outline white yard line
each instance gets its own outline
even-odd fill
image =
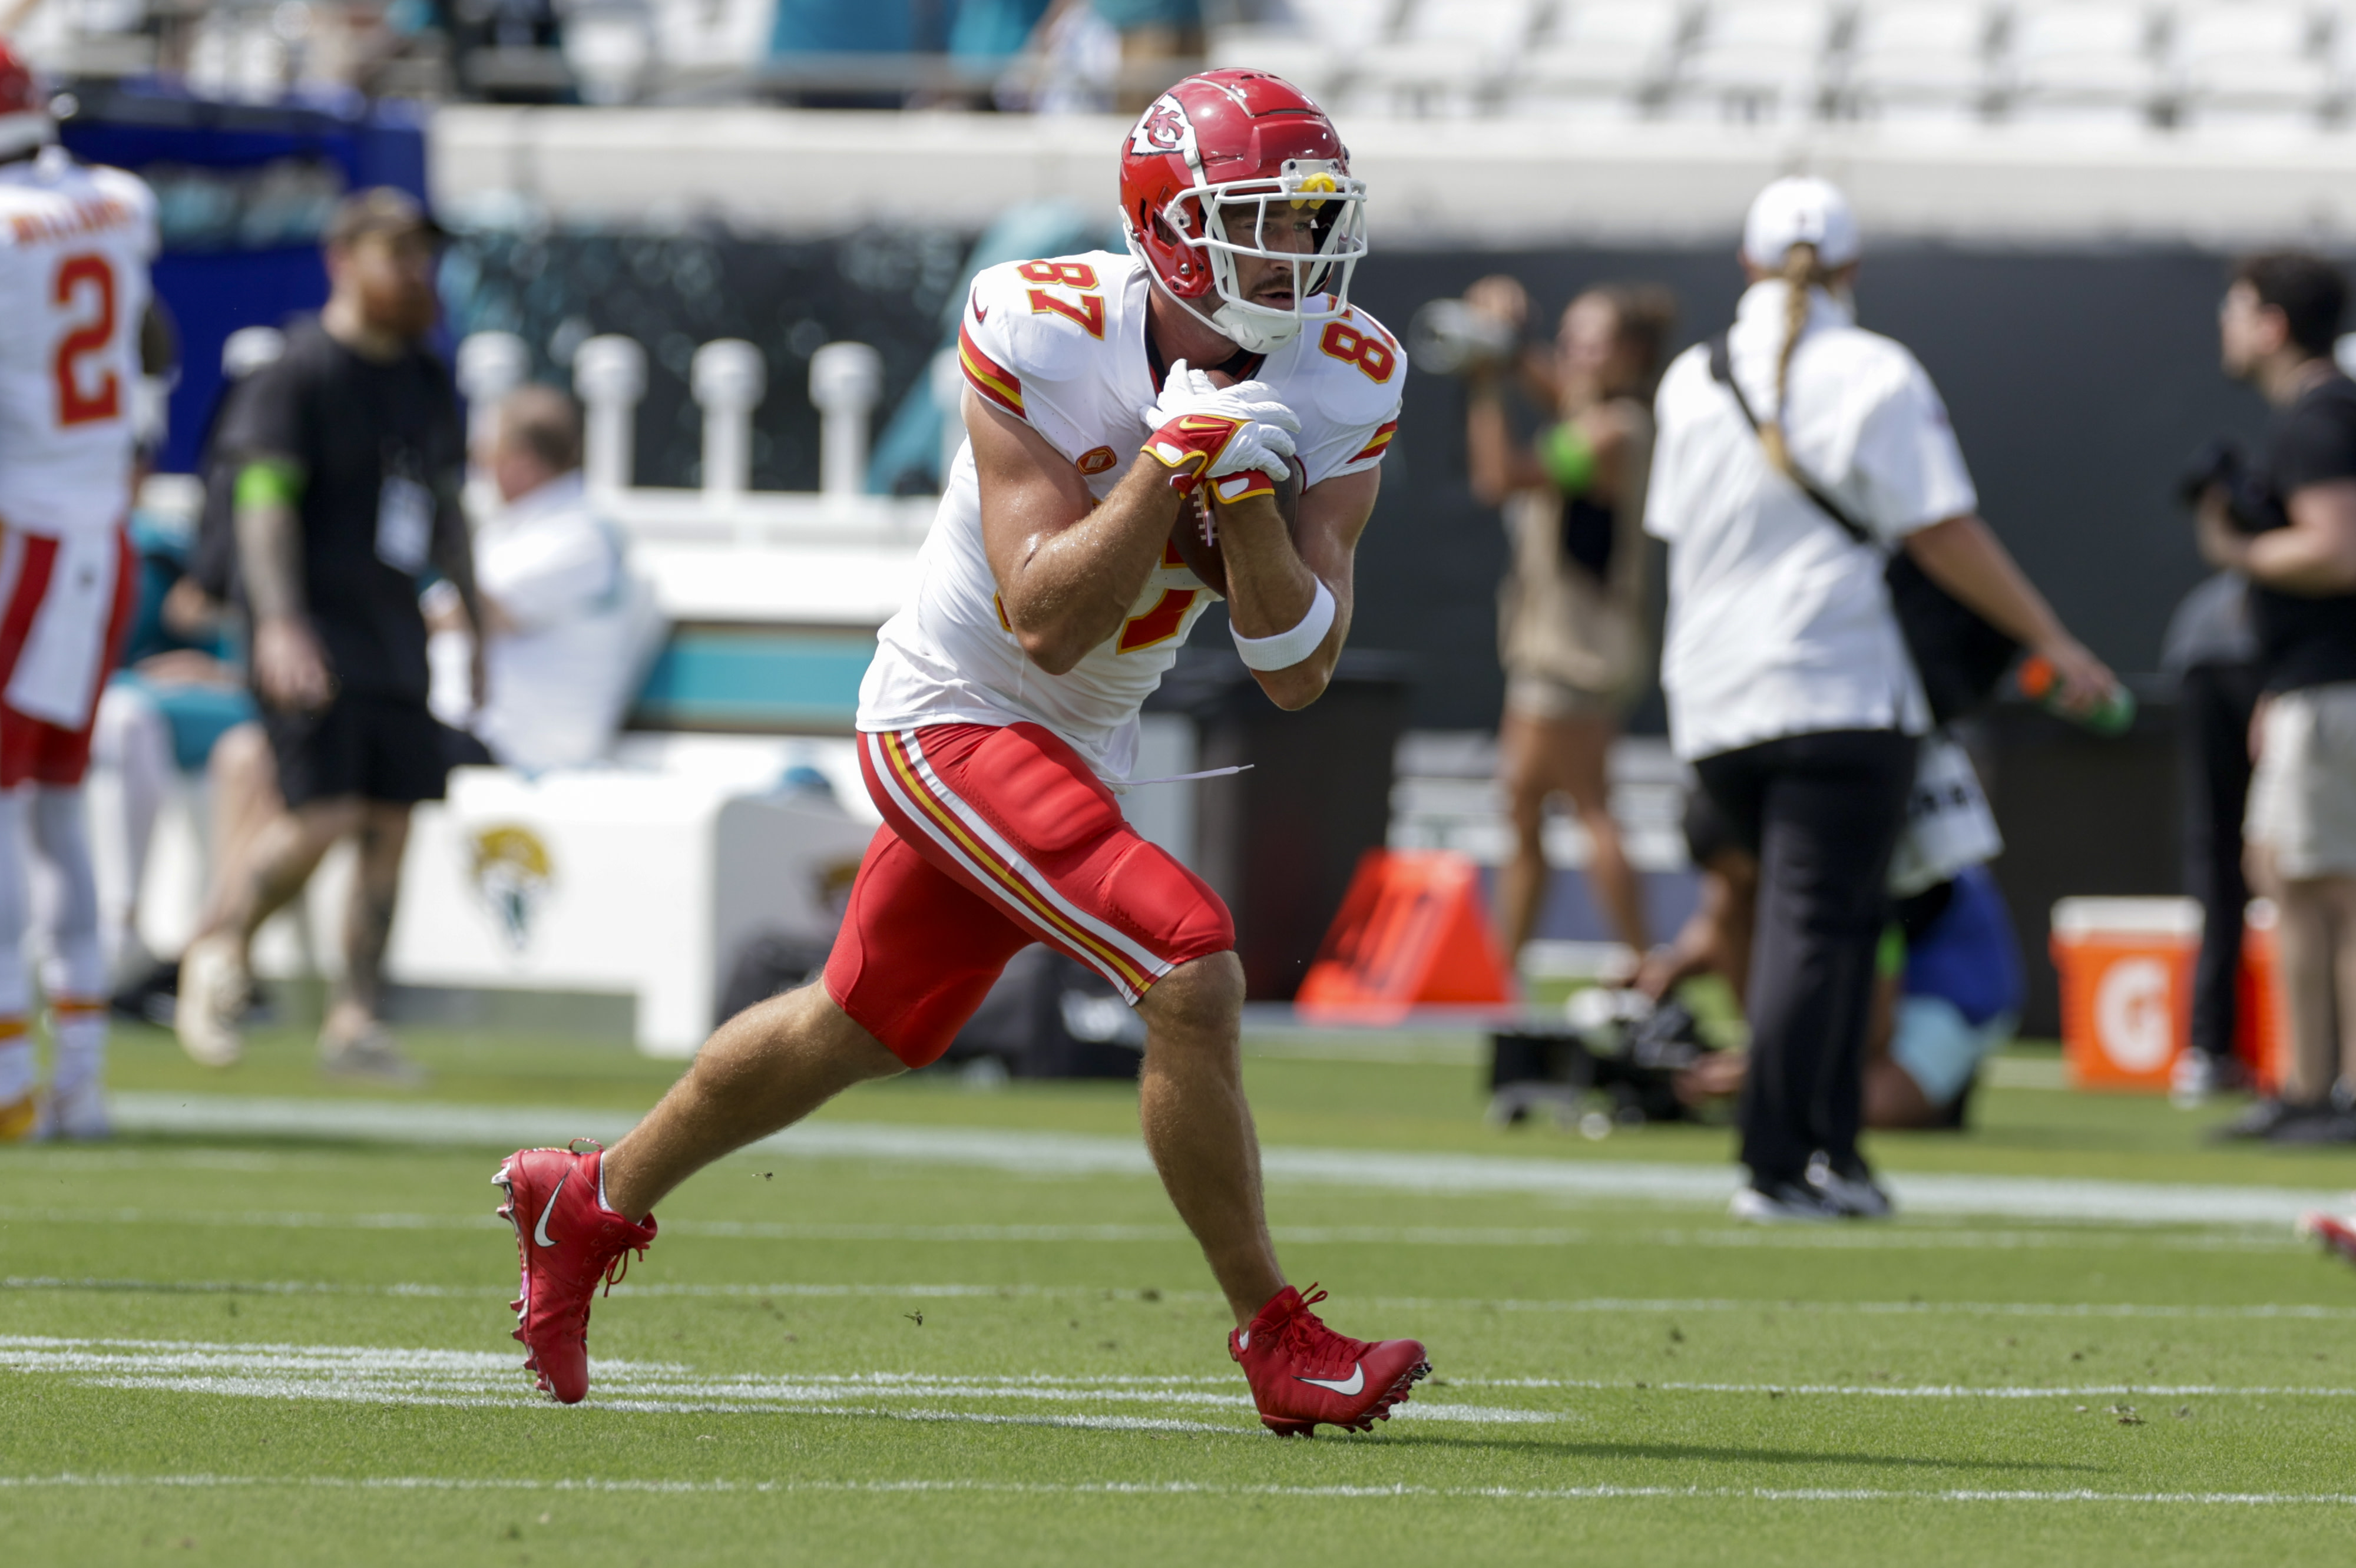
[[[510,1147],[584,1136],[616,1141],[637,1119],[624,1112],[402,1102],[126,1093],[113,1099],[115,1121],[125,1131],[193,1135],[293,1137],[455,1146]],[[1263,1150],[1263,1170],[1271,1180],[1432,1194],[1524,1193],[1575,1201],[1644,1201],[1692,1206],[1722,1205],[1736,1187],[1732,1167],[1611,1160],[1274,1147]],[[2339,1203],[2341,1194],[2281,1188],[2016,1176],[1916,1174],[1889,1178],[1901,1207],[1916,1214],[1984,1214],[2042,1219],[2186,1224],[2288,1224],[2308,1210]],[[819,1122],[807,1122],[750,1146],[755,1154],[985,1168],[1033,1175],[1151,1176],[1151,1165],[1135,1139],[1033,1131]]]
[[[1272,1227],[1274,1240],[1288,1245],[1334,1245],[1535,1248],[1600,1246],[1864,1251],[2081,1249],[2276,1251],[2310,1250],[2314,1244],[2280,1228],[2261,1231],[2120,1232],[2064,1221],[2041,1230],[1992,1230],[1904,1226],[1601,1231],[1576,1228],[1290,1226]],[[681,1219],[664,1221],[667,1234],[750,1240],[814,1240],[962,1244],[1136,1243],[1193,1247],[1191,1236],[1178,1224],[991,1225],[924,1225]],[[487,1213],[452,1215],[388,1212],[341,1214],[318,1211],[185,1210],[132,1207],[103,1208],[0,1206],[0,1222],[313,1230],[477,1230],[503,1229],[504,1222]]]
[[[625,1494],[636,1496],[847,1494],[900,1497],[930,1494],[994,1494],[1083,1498],[1278,1498],[1311,1500],[1451,1499],[1487,1501],[1730,1500],[1777,1503],[1873,1502],[2019,1503],[2208,1507],[2356,1506],[2356,1494],[2326,1492],[2106,1491],[2094,1489],[1978,1488],[1763,1487],[1600,1485],[1540,1488],[1333,1485],[1321,1486],[1242,1485],[1185,1481],[1033,1483],[958,1478],[875,1480],[669,1480],[626,1477],[532,1478],[496,1477],[59,1474],[45,1476],[0,1476],[0,1489],[306,1489],[348,1491]]]
[[[2071,1319],[2356,1321],[2356,1307],[2297,1303],[2235,1304],[1830,1300],[1712,1298],[1454,1298],[1367,1296],[1355,1300],[1360,1306],[1395,1310],[1657,1316],[1935,1316]],[[986,1299],[1061,1298],[1132,1303],[1149,1300],[1197,1304],[1220,1299],[1209,1291],[1158,1291],[1150,1298],[1134,1287],[923,1283],[674,1283],[630,1281],[613,1286],[613,1297]],[[0,1290],[476,1298],[509,1295],[512,1286],[283,1281],[155,1281],[101,1277],[0,1276]]]
[[[422,1348],[0,1335],[0,1371],[65,1378],[89,1386],[296,1401],[467,1406],[538,1404],[512,1354]],[[931,1400],[1038,1404],[1151,1404],[1230,1411],[1241,1426],[1159,1423],[1152,1430],[1246,1429],[1251,1407],[1236,1377],[1026,1374],[963,1377],[923,1372],[801,1373],[784,1377],[709,1376],[676,1363],[599,1359],[592,1407],[633,1412],[794,1412],[817,1414],[890,1415],[916,1420],[980,1419],[973,1411],[913,1410],[881,1401]],[[1455,1377],[1437,1382],[1396,1413],[1415,1420],[1511,1424],[1583,1419],[1566,1410],[1473,1404],[1434,1396],[1441,1389],[1570,1392],[1660,1392],[1742,1396],[2016,1401],[2106,1398],[2356,1398],[2356,1388],[2305,1385],[2118,1384],[2084,1385],[1848,1384]],[[1091,1414],[1019,1418],[1121,1430],[1153,1418]]]

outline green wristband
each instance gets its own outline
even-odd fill
[[[1537,444],[1541,462],[1551,479],[1565,495],[1583,494],[1594,480],[1597,468],[1596,454],[1588,437],[1574,424],[1567,422],[1554,425],[1541,435]]]
[[[297,465],[283,459],[265,459],[248,463],[238,472],[233,495],[235,505],[241,508],[272,506],[294,507],[299,503],[304,489],[303,473]]]
[[[1901,929],[1895,923],[1886,926],[1877,945],[1876,959],[1876,975],[1884,978],[1893,978],[1902,974],[1907,962],[1908,950]]]

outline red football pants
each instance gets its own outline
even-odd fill
[[[1098,972],[1131,1004],[1177,965],[1233,947],[1233,919],[1213,889],[1127,823],[1112,793],[1072,747],[1038,724],[948,725],[858,736],[866,787],[885,820],[866,852],[824,977],[829,995],[912,1069],[936,1061],[982,1000],[1007,961],[1028,943],[1043,941]]]

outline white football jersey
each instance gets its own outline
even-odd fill
[[[155,199],[144,181],[120,169],[79,164],[52,146],[31,159],[0,166],[0,526],[44,536],[116,527],[126,516],[135,435],[134,403],[141,372],[138,338],[150,297],[149,265],[158,248]]]
[[[999,609],[998,585],[983,548],[976,468],[969,442],[959,450],[921,556],[916,597],[880,630],[878,653],[863,682],[857,724],[862,731],[892,731],[935,724],[1037,722],[1067,741],[1107,778],[1124,779],[1135,762],[1139,712],[1214,594],[1168,549],[1119,630],[1064,675],[1049,674],[1028,660]],[[1150,276],[1135,257],[1102,252],[989,267],[976,277],[960,327],[959,354],[967,383],[985,402],[1024,421],[1077,469],[1099,502],[1119,483],[1151,432],[1141,415],[1159,395],[1144,340]],[[1406,363],[1396,340],[1376,320],[1355,307],[1339,320],[1303,331],[1269,354],[1256,374],[1302,422],[1297,446],[1309,486],[1378,465],[1396,426]]]

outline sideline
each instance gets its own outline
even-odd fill
[[[552,1479],[416,1477],[66,1476],[0,1477],[0,1489],[61,1488],[267,1488],[474,1492],[539,1491],[666,1495],[853,1493],[897,1497],[929,1493],[1077,1497],[1265,1497],[1334,1500],[1421,1498],[1508,1501],[1698,1499],[1794,1503],[1868,1501],[1977,1503],[2060,1503],[2200,1507],[2356,1506],[2356,1494],[2269,1492],[2109,1492],[2089,1488],[2053,1489],[1676,1487],[1606,1485],[1544,1488],[1347,1486],[1229,1485],[1192,1482],[1028,1483],[969,1479],[695,1481],[609,1478]]]
[[[615,1112],[407,1102],[123,1093],[111,1101],[117,1128],[128,1133],[248,1136],[501,1148],[556,1143],[574,1136],[617,1142],[637,1118]],[[1572,1200],[1660,1202],[1692,1207],[1722,1206],[1736,1190],[1733,1166],[1269,1146],[1261,1155],[1269,1180],[1433,1194],[1522,1193]],[[1974,1215],[2136,1224],[2290,1225],[2307,1211],[2340,1203],[2341,1194],[2272,1187],[1944,1174],[1892,1175],[1886,1178],[1902,1209],[1917,1215]],[[1046,1132],[816,1121],[759,1141],[744,1152],[789,1157],[861,1159],[994,1169],[1026,1175],[1153,1175],[1150,1159],[1136,1139]]]

